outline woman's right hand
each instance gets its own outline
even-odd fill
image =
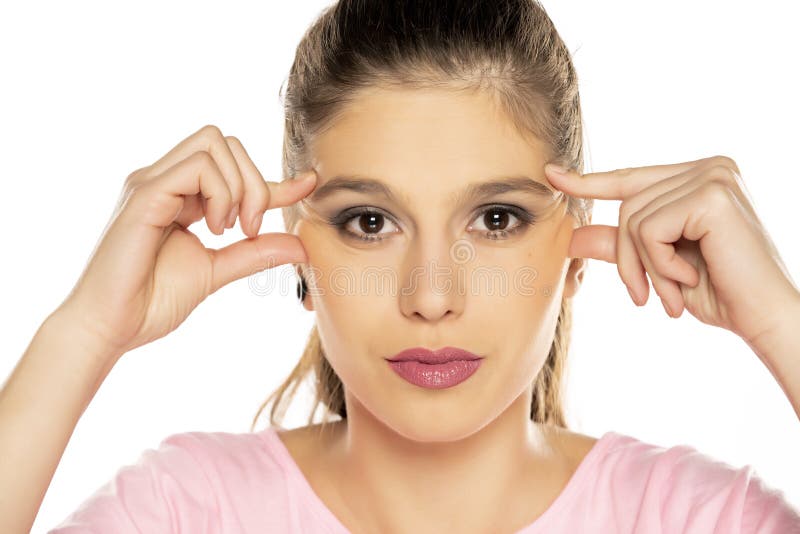
[[[224,137],[218,127],[208,125],[189,136],[154,164],[135,171],[127,178],[118,204],[79,280],[59,308],[73,319],[105,348],[110,358],[118,358],[126,352],[164,336],[179,326],[200,302],[226,284],[254,273],[283,264],[307,262],[305,250],[297,235],[282,233],[258,234],[264,210],[291,205],[314,190],[316,174],[312,171],[282,182],[266,182],[239,141],[233,136]],[[237,210],[242,231],[250,237],[217,250],[206,247],[187,227],[204,217],[211,232],[220,235],[235,223]]]

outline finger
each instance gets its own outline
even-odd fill
[[[569,169],[566,174],[559,174],[551,164],[544,165],[547,178],[555,188],[575,197],[616,200],[623,200],[635,194],[645,188],[657,182],[680,173],[687,172],[703,160],[696,160],[682,163],[647,166],[643,167],[619,169],[611,171],[588,173],[581,175],[574,169]]]
[[[152,176],[163,174],[166,170],[195,153],[202,150],[208,152],[213,158],[227,183],[232,196],[231,213],[241,201],[244,188],[242,175],[236,160],[220,129],[213,125],[206,125],[182,141],[161,158],[148,168],[146,174]],[[225,227],[231,226],[230,222],[226,214]]]
[[[258,235],[259,225],[256,219],[262,206],[266,205],[269,195],[269,190],[265,180],[240,141],[235,136],[226,136],[226,141],[241,171],[244,184],[244,192],[240,206],[239,217],[241,230],[252,238]]]
[[[573,232],[567,255],[570,258],[590,258],[615,263],[617,258],[616,245],[617,227],[605,225],[588,225],[576,228]]]
[[[307,263],[307,255],[301,241],[296,235],[284,233],[267,233],[242,240],[217,250],[205,248],[211,254],[213,265],[212,293],[231,282],[258,272],[280,265],[291,263]]]
[[[598,259],[611,263],[617,263],[619,269],[621,255],[619,248],[621,242],[631,247],[631,253],[641,273],[641,280],[640,285],[644,285],[644,290],[638,290],[638,293],[623,279],[635,304],[640,305],[646,302],[649,289],[649,283],[645,274],[645,269],[631,240],[620,241],[619,237],[621,233],[619,227],[602,225],[587,225],[576,229],[573,233],[568,254],[570,258],[578,257]]]
[[[120,269],[110,268],[109,264],[125,257],[127,244],[134,243],[150,258],[138,258],[147,264],[153,263],[165,238],[176,228],[173,223],[182,211],[185,198],[199,196],[210,199],[210,208],[214,212],[206,217],[206,221],[213,233],[221,234],[223,230],[223,219],[230,201],[230,190],[210,155],[203,150],[181,161],[161,175],[130,187],[113,222],[104,232],[106,236],[98,245],[102,248],[110,248],[105,253],[97,252],[100,263],[96,266],[99,272],[121,273]],[[143,284],[147,275],[147,271],[131,271],[137,262],[123,262],[124,271],[129,271],[130,279]],[[112,292],[114,287],[108,286]]]
[[[182,211],[175,220],[175,223],[179,224],[185,228],[189,228],[190,225],[206,217],[207,205],[206,199],[200,195],[194,195],[185,197]]]
[[[297,202],[308,195],[315,189],[316,185],[317,176],[315,171],[311,170],[299,174],[293,178],[288,178],[280,182],[270,181],[266,181],[267,191],[266,197],[258,199],[260,203],[256,209],[256,216],[255,227],[257,231],[260,227],[264,212],[269,209],[288,206]]]
[[[695,287],[699,282],[700,276],[695,267],[677,253],[674,243],[683,237],[688,214],[679,215],[674,211],[664,212],[661,208],[679,201],[681,207],[697,206],[696,202],[683,200],[686,196],[694,196],[699,187],[708,181],[695,178],[653,199],[637,213],[637,220],[638,232],[643,238],[648,234],[648,238],[643,239],[643,245],[647,254],[659,272],[690,287]],[[648,223],[643,227],[644,222]]]
[[[648,299],[650,286],[646,274],[646,269],[632,239],[628,225],[629,216],[625,207],[621,206],[619,214],[619,230],[617,234],[617,269],[621,279],[628,290],[634,303],[640,306],[645,304]]]
[[[687,180],[696,173],[692,172],[685,172],[670,178],[657,182],[625,201],[621,207],[618,227],[594,225],[581,228],[573,236],[573,246],[578,248],[572,252],[579,257],[589,257],[617,264],[617,268],[621,279],[628,289],[635,303],[639,305],[646,303],[650,286],[644,265],[628,231],[628,218],[651,198],[672,187],[680,180]]]
[[[701,160],[702,164],[696,166],[688,171],[658,182],[649,186],[626,201],[630,203],[636,199],[636,205],[640,207],[662,194],[675,189],[690,181],[718,181],[726,185],[737,197],[742,205],[753,217],[757,217],[750,194],[734,163],[728,163],[728,158],[719,156]]]
[[[676,318],[680,316],[685,305],[682,293],[678,284],[675,280],[661,274],[650,258],[643,244],[643,239],[635,237],[632,240],[641,259],[643,265],[655,291],[661,300],[668,315]]]
[[[694,288],[699,282],[699,272],[676,252],[674,243],[684,236],[685,231],[694,213],[699,213],[703,208],[701,195],[694,194],[698,187],[706,182],[690,181],[677,189],[659,197],[631,217],[630,222],[630,231],[633,241],[656,291],[661,298],[670,316],[679,318],[685,305],[679,282]],[[696,240],[703,236],[686,235],[688,239]]]
[[[726,184],[751,215],[755,216],[755,212],[735,163],[722,155],[701,160],[701,163],[687,171],[654,183],[628,198],[624,200],[620,208],[619,257],[617,264],[621,277],[629,287],[633,287],[636,294],[641,295],[640,288],[644,291],[644,302],[648,288],[645,271],[627,230],[628,219],[632,213],[642,210],[648,203],[655,202],[649,209],[644,211],[649,212],[666,202],[677,198],[676,193],[669,193],[692,181],[696,182],[714,180]],[[699,281],[696,269],[691,268],[689,263],[675,260],[671,274],[675,279],[694,287]],[[693,185],[690,189],[682,188],[678,196],[683,195],[697,187]],[[638,303],[642,298],[633,298]]]
[[[188,214],[183,213],[186,197],[199,195],[207,202],[205,216],[208,227],[215,234],[222,234],[227,216],[231,208],[232,197],[227,183],[211,155],[204,151],[198,151],[165,171],[164,173],[137,186],[133,191],[131,203],[136,206],[136,215],[142,221],[161,230],[180,218],[187,222]]]
[[[618,252],[617,265],[618,273],[631,294],[633,302],[640,306],[645,304],[648,300],[650,284],[647,277],[645,266],[633,241],[629,226],[629,220],[632,215],[639,212],[654,199],[676,188],[697,175],[699,166],[691,168],[687,171],[654,183],[628,198],[622,201],[619,211],[619,227],[617,247]]]

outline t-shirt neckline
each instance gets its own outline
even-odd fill
[[[606,431],[594,444],[584,457],[565,486],[544,512],[531,523],[518,530],[516,534],[534,534],[547,524],[570,500],[576,496],[590,476],[590,472],[597,463],[604,455],[612,443],[620,435],[613,431]],[[279,460],[287,475],[292,478],[303,495],[307,499],[313,504],[312,511],[330,527],[347,534],[351,533],[316,493],[311,485],[279,436],[278,437],[277,428],[270,426],[262,434],[270,445],[273,452],[278,455]]]

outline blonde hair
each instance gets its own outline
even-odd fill
[[[284,181],[311,167],[307,148],[309,140],[330,126],[362,89],[375,87],[426,88],[442,87],[455,90],[485,90],[497,100],[522,135],[534,135],[548,148],[548,160],[583,172],[583,133],[577,76],[568,50],[541,4],[536,0],[341,0],[324,9],[304,34],[296,50],[283,97],[285,120],[282,168]],[[307,424],[312,424],[319,407],[325,408],[324,421],[331,413],[347,419],[343,384],[327,360],[317,328],[313,326],[300,361],[281,385],[263,402],[253,420],[251,432],[266,405],[272,402],[270,424],[279,428],[298,386],[313,372],[315,396]],[[571,327],[571,300],[565,297],[562,302],[549,355],[534,382],[530,416],[533,421],[567,428],[561,393]],[[592,200],[567,196],[567,210],[583,225],[590,223]],[[291,232],[300,216],[295,205],[282,209],[286,228]]]

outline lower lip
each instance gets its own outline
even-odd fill
[[[407,381],[418,386],[431,389],[442,389],[454,386],[468,379],[480,366],[482,359],[474,360],[456,360],[441,364],[427,364],[417,361],[406,361],[388,362],[394,371]]]

